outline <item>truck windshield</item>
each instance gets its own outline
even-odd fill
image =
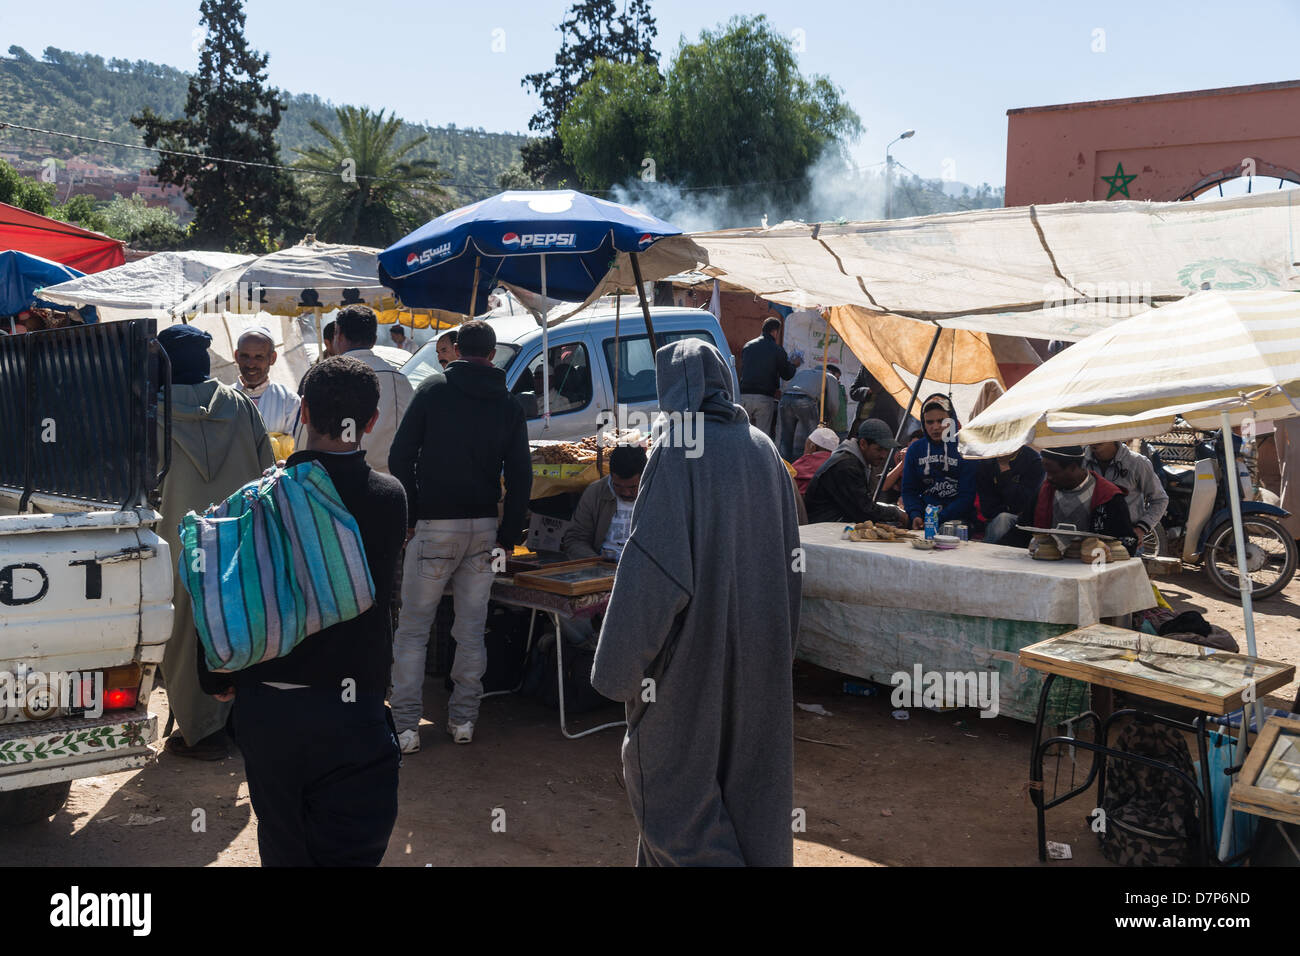
[[[438,360],[436,352],[436,338],[427,343],[414,354],[400,370],[408,379],[413,387],[417,387],[432,373],[442,371],[442,367]],[[498,342],[492,364],[499,368],[507,369],[520,350],[516,345]]]

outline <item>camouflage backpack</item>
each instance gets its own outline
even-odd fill
[[[1105,813],[1105,827],[1098,832],[1102,854],[1110,861],[1124,866],[1177,866],[1190,864],[1195,858],[1200,836],[1195,799],[1187,784],[1167,772],[1132,761],[1111,758],[1106,765],[1106,790],[1100,806]],[[1135,721],[1126,725],[1117,738],[1114,749],[1148,757],[1170,765],[1196,780],[1188,746],[1181,732],[1165,725]]]

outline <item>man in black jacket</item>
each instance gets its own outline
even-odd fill
[[[1044,474],[1041,456],[1032,447],[1024,446],[1013,454],[979,461],[976,466],[976,487],[979,512],[987,523],[984,537],[985,543],[996,544],[1015,528],[1020,516],[1036,499]]]
[[[781,328],[781,320],[773,316],[764,321],[761,335],[747,343],[742,349],[740,373],[740,403],[750,417],[751,423],[770,438],[777,406],[776,394],[782,380],[789,381],[803,360],[790,361],[785,350],[775,339]]]
[[[809,522],[860,522],[868,520],[900,524],[906,518],[899,508],[873,501],[874,488],[869,486],[869,469],[882,467],[892,451],[899,446],[888,426],[877,419],[869,419],[860,424],[856,437],[845,440],[820,467],[811,480],[804,496]]]
[[[396,819],[399,754],[391,717],[384,703],[392,661],[391,594],[406,527],[406,497],[398,480],[370,469],[359,443],[377,419],[380,387],[376,373],[357,359],[337,355],[312,366],[303,378],[301,412],[307,447],[289,457],[286,467],[317,460],[327,471],[344,505],[356,520],[375,591],[375,604],[361,615],[312,634],[287,655],[232,673],[208,673],[202,652],[197,657],[202,689],[221,700],[234,700],[231,727],[243,755],[251,803],[258,820],[259,850],[263,866],[377,866],[383,858]]]
[[[507,556],[521,539],[532,480],[527,424],[522,410],[507,389],[504,372],[491,364],[497,339],[489,324],[474,319],[459,326],[457,342],[460,358],[448,364],[443,374],[430,375],[418,389],[394,439],[389,460],[391,473],[403,482],[410,505],[408,543],[403,569],[402,604],[396,637],[391,703],[403,753],[419,751],[427,645],[437,607],[449,580],[452,584],[455,604],[453,682],[447,730],[457,744],[470,744],[477,719],[486,661],[484,630],[494,572],[493,550],[499,546]],[[498,523],[497,513],[503,471],[505,482],[504,511]]]

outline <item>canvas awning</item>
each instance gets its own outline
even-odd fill
[[[128,264],[42,289],[41,299],[76,308],[94,306],[101,322],[138,318],[166,319],[169,310],[218,272],[250,261],[255,257],[215,252],[188,251],[184,252],[161,252]]]
[[[981,210],[879,222],[824,224],[785,223],[766,229],[735,229],[660,239],[640,255],[642,272],[647,281],[695,270],[725,279],[771,301],[798,308],[858,306],[865,320],[880,313],[933,322],[943,327],[1049,339],[1078,340],[1156,305],[1175,301],[1207,284],[1221,290],[1300,288],[1300,198],[1295,191],[1277,191],[1214,201],[1158,203],[1133,201],[1072,203]],[[622,256],[596,295],[634,286],[630,263]]]
[[[82,273],[93,273],[121,265],[125,262],[124,243],[107,236],[0,202],[0,250],[14,250],[42,257],[71,267]]]

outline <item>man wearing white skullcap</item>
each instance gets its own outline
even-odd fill
[[[270,381],[269,374],[278,357],[272,333],[264,327],[254,326],[244,330],[238,337],[235,357],[240,373],[236,388],[248,396],[256,403],[275,446],[277,459],[285,459],[293,450],[291,439],[298,424],[300,397],[286,386]]]

